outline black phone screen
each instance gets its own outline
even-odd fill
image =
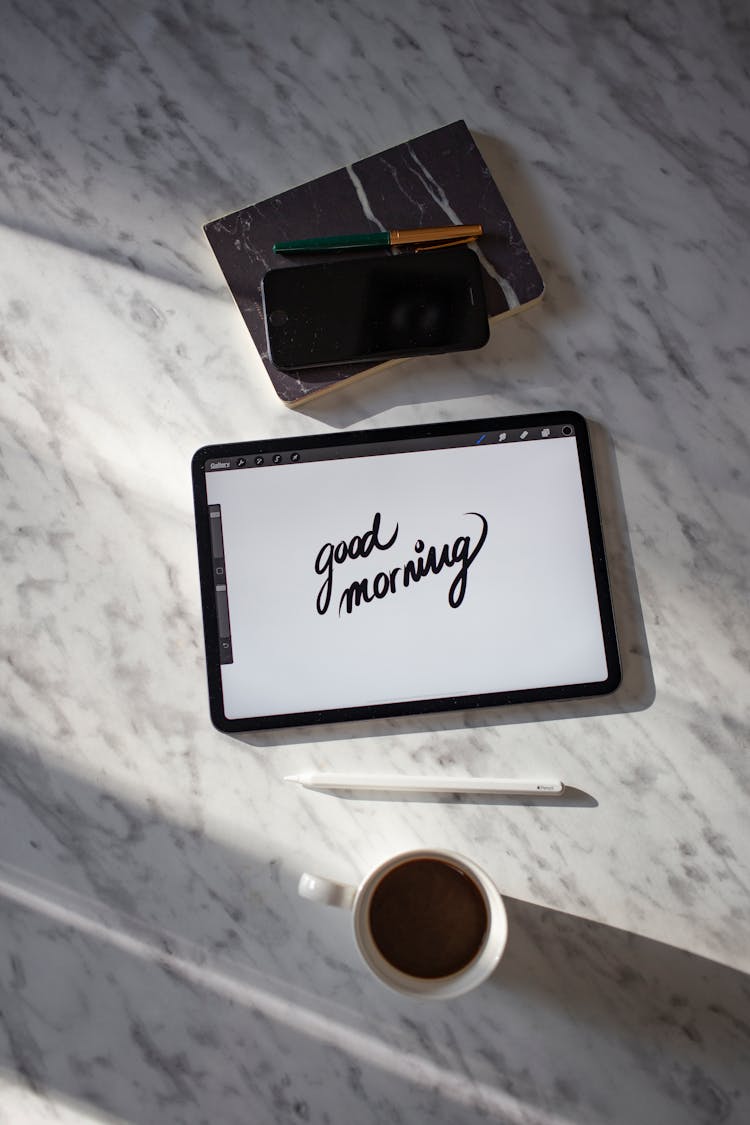
[[[481,271],[475,254],[464,247],[388,256],[360,258],[270,270],[263,279],[263,301],[270,356],[274,365],[283,370],[473,349],[487,343],[489,331]]]

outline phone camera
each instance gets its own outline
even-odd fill
[[[271,326],[277,328],[283,327],[288,322],[289,318],[288,313],[282,309],[276,309],[271,312],[268,317],[268,321]]]
[[[572,436],[574,431],[572,426],[568,425],[564,425],[561,430],[562,436]]]

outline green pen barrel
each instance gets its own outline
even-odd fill
[[[388,231],[370,233],[335,236],[331,236],[273,243],[273,249],[275,253],[315,252],[350,249],[390,245],[390,235]]]

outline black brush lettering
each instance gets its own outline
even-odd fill
[[[461,562],[461,567],[449,590],[449,603],[452,608],[458,608],[462,603],[465,595],[469,568],[484,544],[487,536],[488,524],[484,516],[475,512],[471,512],[467,515],[475,515],[483,523],[480,537],[472,551],[470,538],[464,536],[460,537],[455,541],[453,549],[453,563]]]
[[[363,600],[368,603],[373,600],[375,594],[369,594],[369,584],[367,578],[353,582],[343,593],[339,602],[339,616],[345,603],[347,614],[351,614],[353,609],[359,606]]]
[[[448,590],[448,604],[453,610],[460,607],[466,595],[469,570],[484,544],[488,533],[488,521],[480,512],[466,512],[465,516],[475,516],[482,524],[476,542],[467,534],[457,536],[453,543],[445,543],[441,546],[431,545],[425,550],[425,541],[419,537],[414,544],[415,557],[407,560],[401,565],[380,571],[372,579],[362,578],[350,582],[341,595],[338,605],[339,617],[343,610],[350,614],[363,603],[370,603],[398,593],[399,588],[405,589],[431,575],[438,575],[445,569],[459,568]],[[316,603],[317,612],[322,616],[328,611],[332,598],[335,572],[333,564],[341,564],[347,561],[368,558],[374,550],[387,551],[396,543],[399,527],[397,523],[390,537],[381,539],[381,513],[376,511],[369,529],[362,534],[355,534],[348,541],[343,539],[334,546],[332,542],[324,543],[315,560],[315,572],[324,578],[318,593]]]

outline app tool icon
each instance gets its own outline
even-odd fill
[[[236,461],[236,465],[239,469],[240,468],[244,467],[247,463],[245,458],[238,458]]]
[[[295,463],[299,462],[300,458],[300,454],[297,452],[295,452],[291,454],[290,460],[294,463]]]
[[[261,456],[256,456],[254,460],[254,462],[256,466],[260,466],[264,464],[264,458]]]
[[[528,437],[529,431],[525,430],[521,432],[520,436],[520,440],[524,440]]]
[[[507,438],[507,433],[502,431],[499,435],[498,440],[500,442],[504,442]]]
[[[550,435],[550,431],[549,427],[544,427],[541,431],[541,435],[544,439]]]
[[[272,460],[273,464],[280,464],[282,460],[282,454],[277,453],[273,455]]]

